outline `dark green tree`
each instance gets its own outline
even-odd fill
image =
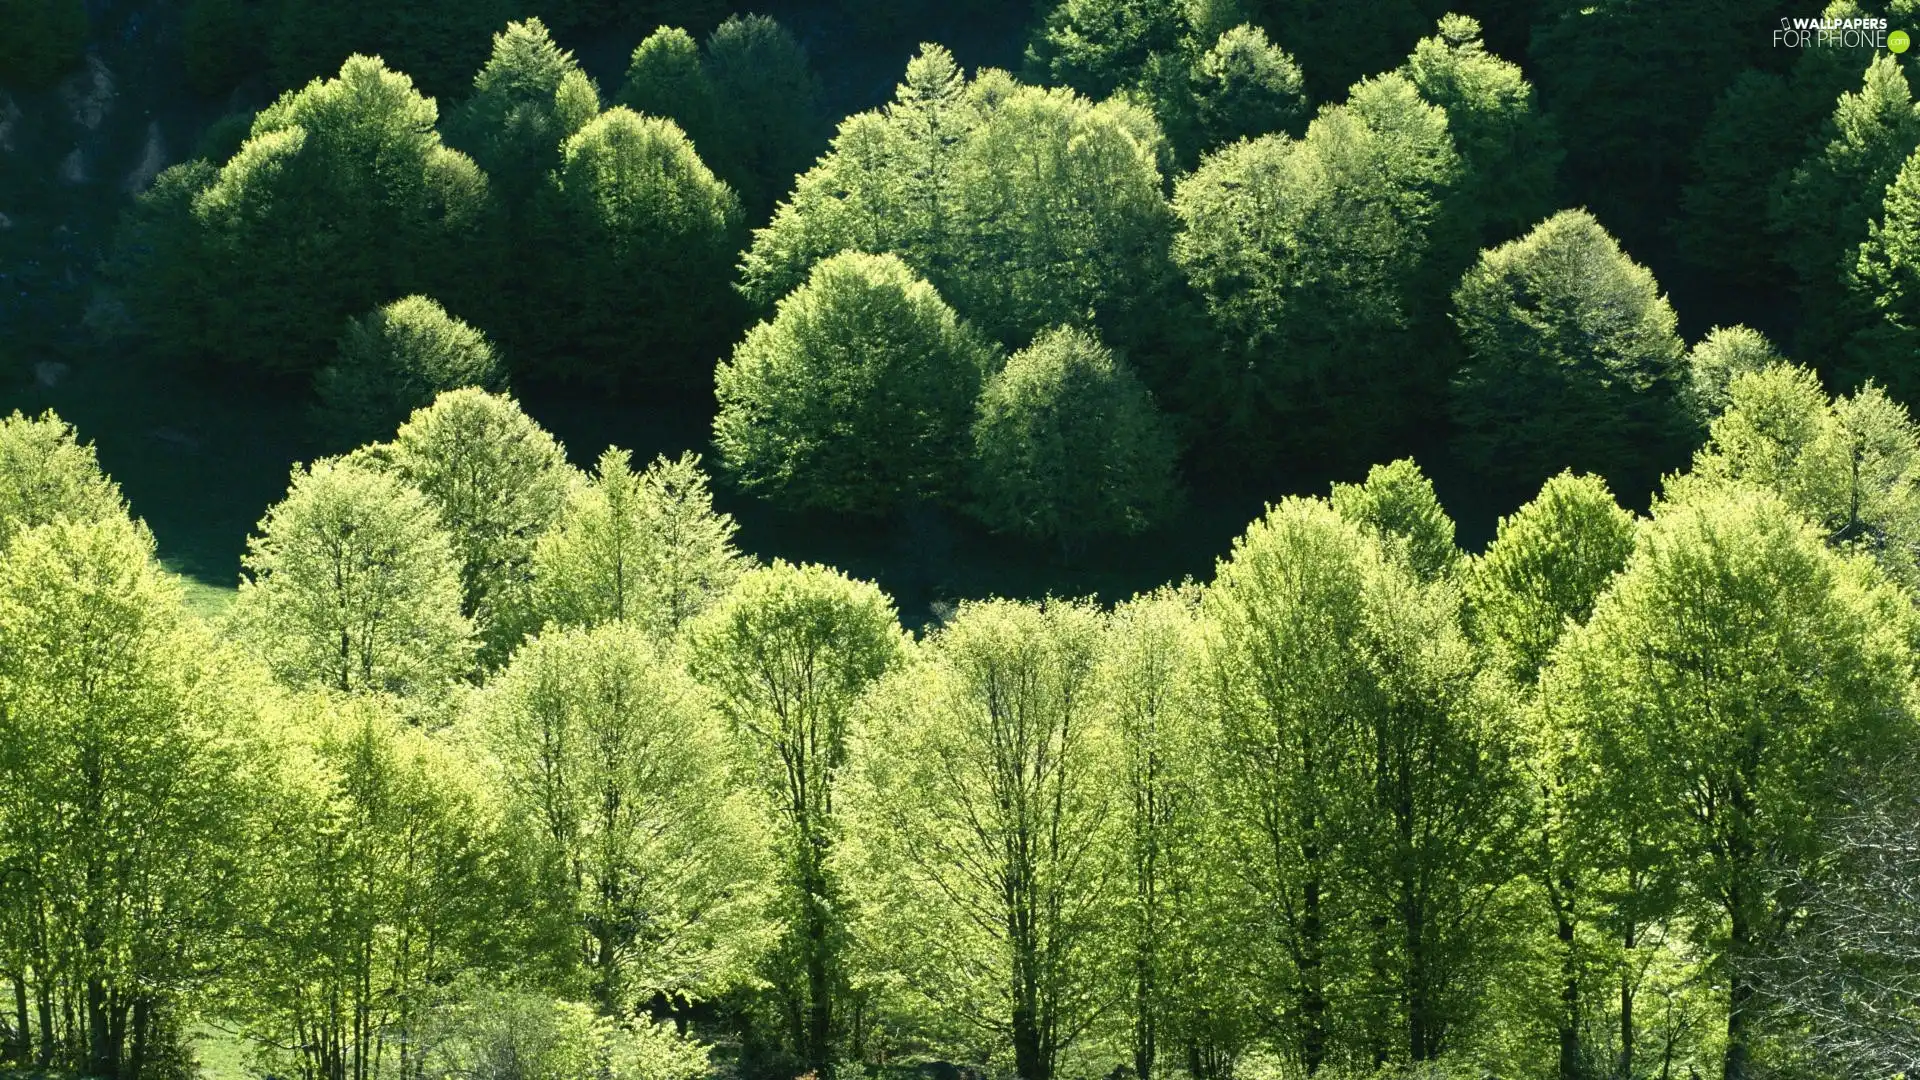
[[[270,0],[267,5],[269,69],[275,86],[297,86],[333,70],[352,53],[376,54],[417,78],[423,90],[439,98],[458,95],[486,57],[488,35],[520,13],[509,0],[427,0],[398,6],[377,0]]]
[[[1158,522],[1171,508],[1175,498],[1174,445],[1149,393],[1127,366],[1090,334],[1070,327],[1043,333],[1031,346],[1014,354],[983,388],[973,429],[974,513],[992,528],[1058,542],[1069,552],[1078,552],[1092,537],[1137,532]]]
[[[715,29],[706,42],[706,60],[715,92],[722,105],[720,143],[707,153],[758,221],[820,150],[828,129],[819,84],[806,52],[793,35],[773,19],[763,15],[733,15]]]
[[[1462,453],[1484,474],[1508,483],[1531,483],[1569,467],[1597,471],[1620,483],[1641,483],[1682,455],[1693,428],[1687,408],[1684,345],[1675,333],[1675,316],[1650,273],[1630,260],[1601,225],[1585,211],[1564,211],[1522,238],[1485,252],[1455,293],[1455,320],[1467,350],[1467,360],[1453,381],[1453,411]]]
[[[993,353],[926,282],[916,277],[899,258],[848,252],[815,265],[805,285],[780,302],[773,320],[756,325],[718,370],[715,440],[727,469],[743,486],[799,505],[878,513],[915,500],[953,495],[962,472],[974,402],[993,361]]]
[[[617,102],[643,115],[666,117],[678,124],[704,158],[717,162],[713,155],[726,150],[721,100],[695,38],[679,27],[661,26],[639,44],[632,55]]]
[[[52,82],[79,62],[86,39],[88,20],[83,0],[0,0],[0,25],[8,29],[0,40],[0,85],[21,89],[35,89]]]
[[[473,80],[471,96],[447,117],[448,142],[469,153],[487,174],[498,197],[510,215],[520,216],[548,173],[560,165],[562,145],[599,113],[599,93],[569,52],[554,43],[539,18],[530,18],[494,35],[492,54]]]
[[[732,190],[714,176],[673,121],[638,114],[619,106],[600,115],[566,141],[541,203],[540,233],[552,243],[531,299],[539,324],[539,367],[562,378],[601,385],[635,383],[683,389],[703,385],[710,376],[710,361],[738,329],[738,304],[728,279],[741,236],[739,203]]]
[[[1872,312],[1848,342],[1840,382],[1850,385],[1869,379],[1885,388],[1895,399],[1909,405],[1920,404],[1920,374],[1913,369],[1920,344],[1920,152],[1909,157],[1885,192],[1884,203],[1844,279],[1849,295],[1846,311]]]
[[[314,376],[320,422],[343,448],[384,436],[443,392],[468,387],[491,391],[504,388],[505,374],[500,358],[482,333],[446,313],[437,302],[422,296],[408,296],[348,322],[336,359]]]

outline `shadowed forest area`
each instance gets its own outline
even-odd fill
[[[0,1077],[124,1080],[1697,1080],[1894,1080],[1920,1073],[1920,500],[1920,111],[1911,86],[1912,4],[1677,0],[1080,0],[919,2],[651,0],[0,0]]]

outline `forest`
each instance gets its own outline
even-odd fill
[[[1898,1080],[1920,1071],[1920,247],[1920,113],[1907,57],[1914,0],[1797,7],[1760,0],[952,0],[786,0],[760,13],[709,0],[0,0],[0,1078],[61,1080]],[[270,497],[233,477],[269,470]]]

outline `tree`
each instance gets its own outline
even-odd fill
[[[1318,433],[1339,429],[1344,439],[1332,456],[1366,456],[1435,395],[1442,376],[1437,349],[1422,344],[1418,331],[1439,298],[1435,262],[1452,247],[1441,218],[1460,169],[1443,110],[1424,102],[1407,78],[1390,73],[1357,86],[1348,104],[1323,110],[1301,141],[1274,134],[1223,148],[1177,185],[1174,206],[1182,225],[1172,255],[1202,299],[1221,347],[1191,366],[1181,393],[1187,403],[1222,427],[1234,446],[1266,456],[1314,443],[1316,453],[1329,453]]]
[[[1455,526],[1439,503],[1431,483],[1412,459],[1401,459],[1386,465],[1371,468],[1363,484],[1334,484],[1329,499],[1336,513],[1374,536],[1383,547],[1395,553],[1423,582],[1452,577],[1464,558],[1455,541]]]
[[[1193,129],[1180,151],[1182,162],[1197,162],[1201,153],[1239,140],[1282,131],[1296,135],[1310,115],[1303,73],[1291,55],[1271,41],[1260,28],[1245,24],[1223,31],[1193,66],[1188,81],[1192,99]],[[1182,141],[1162,113],[1164,123],[1177,143]]]
[[[0,0],[0,24],[10,28],[6,41],[0,44],[0,84],[23,89],[34,89],[51,83],[80,60],[87,36],[88,20],[83,0]]]
[[[1002,73],[984,73],[968,86],[946,50],[930,46],[911,63],[894,102],[881,112],[857,114],[843,123],[828,154],[802,176],[743,258],[741,289],[762,310],[801,285],[815,264],[845,250],[895,254],[932,284],[989,337],[1015,346],[1060,323],[1091,323],[1107,335],[1125,341],[1165,320],[1155,303],[1169,276],[1164,252],[1171,227],[1158,164],[1162,135],[1146,110],[1117,101],[1095,104],[1070,92],[1018,86]]]
[[[193,196],[195,274],[167,278],[188,294],[180,300],[206,317],[200,325],[162,319],[160,325],[192,336],[174,347],[254,365],[276,373],[309,373],[330,357],[343,320],[408,293],[454,295],[487,206],[487,178],[470,159],[441,145],[435,129],[438,108],[403,75],[390,71],[377,59],[355,55],[341,67],[339,76],[284,95],[256,117],[250,139],[204,190]],[[156,304],[171,301],[165,294],[148,298]]]
[[[268,6],[268,60],[274,86],[297,86],[330,70],[350,53],[382,54],[400,69],[417,75],[426,92],[442,98],[455,96],[468,85],[469,74],[483,63],[487,35],[521,10],[502,0],[431,0],[401,8],[371,0],[276,0]]]
[[[837,1011],[846,996],[844,891],[830,859],[839,827],[836,791],[846,756],[855,703],[872,683],[903,662],[905,641],[890,600],[875,587],[820,567],[776,563],[751,572],[689,631],[688,668],[714,695],[733,732],[740,765],[762,803],[781,869],[776,878],[775,916],[785,924],[782,935],[768,959],[767,976],[788,1028],[789,1046],[805,1067],[829,1076],[836,1060],[836,1038],[847,1017]]]
[[[718,370],[715,440],[726,467],[744,487],[800,504],[871,513],[953,492],[964,459],[968,420],[993,354],[932,288],[897,258],[848,252],[815,265],[804,286],[780,302],[773,320],[757,324]]]
[[[777,196],[816,155],[826,127],[818,79],[803,48],[790,32],[769,16],[735,14],[719,25],[705,42],[710,79],[723,106],[721,136],[711,153],[729,182],[742,193],[742,200],[760,221]]]
[[[463,614],[475,623],[481,642],[481,664],[497,667],[531,629],[533,559],[536,544],[560,518],[574,475],[558,442],[526,415],[512,398],[470,388],[445,392],[402,425],[387,453],[397,474],[433,503],[459,562]]]
[[[444,392],[470,387],[485,391],[502,390],[505,380],[502,362],[485,336],[426,297],[417,295],[403,298],[348,322],[335,361],[314,376],[321,420],[342,444],[365,442],[382,435]]]
[[[1461,578],[1471,634],[1495,666],[1520,686],[1533,684],[1552,649],[1569,627],[1583,625],[1597,600],[1625,564],[1634,547],[1636,519],[1616,503],[1603,478],[1566,471],[1546,481],[1537,496],[1513,514],[1501,517],[1494,540]]]
[[[1820,858],[1818,822],[1839,797],[1833,786],[1856,769],[1884,760],[1905,738],[1912,674],[1907,601],[1857,562],[1834,555],[1777,497],[1753,490],[1717,489],[1680,503],[1662,503],[1615,586],[1599,601],[1588,624],[1567,636],[1543,678],[1543,696],[1572,713],[1606,783],[1618,789],[1613,805],[1639,804],[1655,830],[1678,844],[1686,899],[1711,912],[1695,942],[1719,963],[1727,986],[1724,1073],[1731,1080],[1755,1076],[1755,959],[1769,953],[1799,908],[1779,877]]]
[[[1743,374],[1760,371],[1787,362],[1764,335],[1755,330],[1739,325],[1730,327],[1715,327],[1688,352],[1687,365],[1691,377],[1689,394],[1697,422],[1706,425],[1725,410],[1730,402],[1729,387],[1733,380]]]
[[[274,866],[261,885],[261,931],[246,936],[238,960],[249,976],[231,1008],[245,1035],[264,1047],[277,1072],[313,1078],[368,1080],[386,1068],[418,1076],[425,1056],[422,1039],[433,997],[457,972],[485,971],[513,923],[517,898],[499,855],[506,826],[479,769],[453,747],[401,719],[390,700],[371,694],[346,697],[319,691],[292,700],[283,721],[287,784],[273,810]]]
[[[1100,931],[1110,894],[1109,813],[1115,800],[1110,779],[1117,747],[1095,708],[1095,679],[1104,627],[1101,614],[1089,604],[991,601],[963,606],[953,621],[930,636],[911,664],[884,683],[862,740],[869,874],[885,874],[888,905],[908,920],[897,954],[910,988],[962,1031],[973,1029],[1011,1043],[1014,1074],[1024,1080],[1052,1080],[1061,1060],[1112,1001]]]
[[[153,559],[153,538],[121,513],[85,520],[65,518],[19,530],[0,553],[0,905],[0,973],[9,985],[19,1063],[130,1079],[164,1069],[168,1045],[187,1028],[187,1001],[210,985],[243,918],[260,807],[271,797],[271,762],[252,722],[248,670],[185,613],[178,584]]]
[[[1792,170],[1772,207],[1770,223],[1779,243],[1779,256],[1795,273],[1809,324],[1803,329],[1798,351],[1817,356],[1841,343],[1855,315],[1872,316],[1847,306],[1846,280],[1862,243],[1870,240],[1871,224],[1881,217],[1882,206],[1905,161],[1920,147],[1920,104],[1914,103],[1908,81],[1897,59],[1890,54],[1874,58],[1866,68],[1859,91],[1842,94],[1822,132],[1809,145],[1809,154]]]
[[[1571,467],[1598,471],[1624,483],[1647,477],[1678,454],[1691,430],[1684,399],[1683,344],[1674,332],[1675,316],[1650,273],[1630,260],[1601,225],[1585,211],[1565,211],[1547,220],[1523,238],[1483,253],[1454,294],[1455,320],[1469,355],[1453,382],[1453,411],[1463,452],[1477,469],[1509,483],[1526,482]]]
[[[997,529],[1060,541],[1071,552],[1102,533],[1135,533],[1158,522],[1175,497],[1172,440],[1149,395],[1130,370],[1088,332],[1061,327],[1045,334],[1013,357],[983,387],[973,430],[977,515]]]
[[[1869,222],[1867,237],[1857,250],[1843,280],[1851,294],[1849,310],[1872,312],[1848,344],[1846,362],[1841,365],[1844,382],[1874,381],[1902,403],[1920,402],[1920,384],[1911,370],[1920,317],[1920,273],[1916,273],[1916,255],[1920,253],[1920,163],[1919,152],[1909,157],[1885,192],[1880,219]]]
[[[615,107],[597,117],[566,141],[543,203],[544,230],[557,244],[538,284],[546,366],[553,374],[603,385],[635,380],[681,389],[704,382],[708,375],[705,360],[734,332],[734,297],[726,284],[739,239],[740,213],[736,195],[711,173],[676,124]]]
[[[479,706],[480,738],[498,763],[512,807],[534,824],[548,893],[575,919],[571,956],[577,957],[595,1003],[608,1016],[628,1015],[656,995],[708,997],[725,986],[752,957],[761,932],[747,917],[756,913],[753,819],[741,796],[728,790],[724,731],[695,684],[660,655],[659,643],[632,623],[608,623],[591,629],[551,629],[522,648]]]
[[[1669,485],[1677,495],[1691,484],[1739,483],[1769,490],[1819,529],[1831,545],[1870,555],[1889,577],[1912,586],[1920,581],[1920,432],[1905,409],[1871,384],[1852,395],[1829,401],[1813,373],[1790,365],[1781,365],[1735,377],[1729,386],[1729,406],[1710,426],[1708,442],[1696,455],[1691,476]]]
[[[62,520],[85,522],[124,516],[127,509],[116,485],[101,472],[93,445],[79,442],[76,430],[50,411],[31,419],[16,411],[0,420],[0,554],[16,536],[34,527]]]
[[[1096,101],[1137,83],[1154,59],[1177,51],[1191,29],[1182,5],[1140,0],[1062,0],[1047,14],[1043,31],[1027,50],[1027,64],[1056,84],[1068,86]]]
[[[492,54],[473,80],[471,96],[447,118],[448,141],[469,153],[486,173],[510,217],[521,216],[546,175],[560,165],[562,145],[600,113],[599,93],[571,54],[553,42],[540,18],[508,23],[505,30],[493,35]]]
[[[735,525],[730,515],[714,513],[707,478],[696,455],[657,459],[639,474],[633,473],[628,452],[608,448],[589,482],[574,484],[554,525],[534,546],[532,564],[532,626],[592,626],[611,621],[634,622],[662,640],[675,637],[686,624],[724,596],[751,564],[734,546]]]
[[[1618,506],[1601,478],[1565,472],[1547,481],[1536,498],[1500,522],[1495,540],[1462,578],[1466,628],[1491,669],[1530,695],[1552,650],[1568,630],[1583,624],[1634,548],[1635,518]],[[1553,918],[1560,966],[1559,1078],[1577,1080],[1587,1074],[1595,1048],[1582,1042],[1588,1028],[1589,948],[1581,930],[1596,918],[1596,851],[1621,832],[1617,818],[1585,813],[1583,782],[1588,762],[1576,752],[1577,741],[1563,715],[1551,709],[1531,708],[1523,716],[1517,765],[1529,800],[1525,820],[1531,836],[1520,858],[1540,889]]]
[[[1215,784],[1211,798],[1221,852],[1257,986],[1266,998],[1285,1002],[1284,1048],[1313,1074],[1333,1055],[1345,955],[1357,901],[1341,890],[1338,844],[1348,821],[1362,754],[1353,715],[1367,688],[1355,647],[1360,635],[1368,561],[1377,557],[1363,533],[1322,502],[1289,498],[1274,506],[1239,539],[1206,591],[1206,705]]]
[[[725,148],[722,103],[695,39],[682,28],[661,25],[634,49],[617,102],[639,114],[668,118],[678,124],[706,160],[720,161],[715,155]]]
[[[459,568],[433,503],[398,478],[341,460],[325,459],[294,470],[287,498],[268,510],[249,542],[235,613],[239,626],[283,681],[295,687],[321,687],[347,693],[383,691],[432,696],[469,668],[472,625],[462,613]]]
[[[1507,240],[1548,215],[1555,205],[1556,175],[1563,154],[1552,118],[1538,108],[1533,89],[1517,66],[1485,51],[1479,22],[1464,15],[1447,15],[1440,19],[1436,35],[1420,40],[1403,68],[1425,100],[1446,110],[1449,131],[1463,163],[1459,213],[1474,218],[1485,240]]]

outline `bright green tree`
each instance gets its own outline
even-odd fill
[[[1044,334],[1031,346],[1013,355],[983,388],[973,429],[976,513],[993,528],[1058,541],[1071,552],[1080,549],[1089,539],[1107,533],[1133,533],[1155,524],[1170,509],[1175,496],[1174,445],[1149,393],[1126,366],[1087,331],[1062,327]]]
[[[402,425],[386,453],[397,473],[433,503],[459,562],[463,613],[474,622],[482,642],[480,661],[497,667],[531,629],[533,558],[536,544],[559,519],[574,477],[559,443],[523,412],[512,398],[470,388],[445,392]]]
[[[1783,891],[1790,871],[1811,866],[1821,855],[1818,822],[1842,795],[1836,788],[1853,769],[1880,759],[1907,741],[1913,672],[1908,601],[1877,581],[1864,563],[1837,557],[1779,498],[1753,490],[1721,489],[1659,507],[1617,584],[1600,600],[1588,625],[1568,635],[1544,678],[1543,695],[1572,713],[1604,782],[1615,788],[1615,805],[1636,804],[1679,849],[1686,897],[1706,912],[1696,943],[1720,963],[1725,993],[1724,1075],[1732,1080],[1756,1076],[1755,961],[1793,919],[1795,906]]]
[[[876,588],[819,566],[776,563],[751,572],[691,628],[687,656],[691,673],[713,692],[733,734],[738,762],[769,824],[779,866],[772,914],[783,927],[763,969],[785,1019],[787,1047],[804,1067],[828,1076],[837,1060],[836,1043],[848,1019],[840,1009],[847,996],[845,890],[831,859],[841,820],[835,797],[846,758],[855,704],[870,685],[903,662],[906,640],[890,600]]]
[[[462,613],[459,566],[434,504],[398,477],[344,461],[324,459],[294,470],[287,498],[269,509],[249,542],[235,613],[239,627],[282,680],[295,687],[320,687],[342,692],[390,692],[432,696],[469,668],[472,652],[472,624]]]
[[[1284,1003],[1280,1045],[1311,1074],[1331,1059],[1344,1005],[1346,954],[1357,902],[1342,889],[1339,845],[1361,775],[1362,750],[1351,714],[1369,688],[1354,644],[1360,639],[1366,583],[1375,550],[1361,530],[1320,501],[1288,499],[1273,507],[1238,540],[1207,590],[1206,703],[1214,778],[1210,797],[1220,859],[1232,867],[1230,907],[1242,932],[1252,983],[1264,999]]]
[[[124,516],[127,509],[116,485],[101,472],[93,445],[79,442],[75,429],[50,411],[31,419],[16,411],[0,420],[0,553],[20,532],[63,519],[85,522]]]
[[[1690,376],[1689,398],[1697,421],[1704,425],[1725,410],[1729,403],[1729,385],[1740,374],[1761,371],[1786,361],[1762,332],[1738,325],[1729,327],[1715,327],[1689,350],[1686,361]]]
[[[1336,513],[1371,534],[1405,563],[1421,580],[1432,581],[1453,576],[1464,558],[1455,541],[1455,525],[1440,504],[1431,482],[1412,459],[1401,459],[1386,465],[1372,467],[1362,484],[1334,484],[1329,498]]]
[[[707,479],[695,454],[673,459],[660,456],[641,473],[633,472],[628,452],[609,448],[588,481],[574,484],[550,530],[535,543],[532,559],[532,617],[527,625],[591,626],[612,621],[633,622],[662,639],[674,637],[687,622],[718,601],[751,565],[734,547],[735,525],[730,515],[714,513]]]
[[[1518,66],[1485,51],[1479,22],[1464,15],[1446,15],[1439,22],[1436,35],[1419,41],[1403,69],[1425,99],[1447,111],[1448,128],[1464,165],[1459,195],[1460,213],[1471,216],[1483,233],[1482,242],[1511,238],[1548,215],[1555,205],[1556,173],[1563,154],[1552,118],[1538,106],[1533,89]]]
[[[1181,161],[1196,162],[1202,152],[1242,139],[1280,131],[1297,133],[1310,116],[1303,74],[1291,55],[1271,41],[1259,27],[1243,24],[1224,31],[1193,64],[1187,78],[1192,101],[1193,130],[1183,138],[1161,114],[1172,138],[1181,143]]]
[[[1021,344],[1054,325],[1089,321],[1118,341],[1165,318],[1153,302],[1166,279],[1165,247],[1170,226],[1158,162],[1162,138],[1149,112],[1116,100],[1095,104],[1070,92],[1018,86],[1002,73],[983,73],[969,85],[945,49],[929,45],[910,64],[894,101],[883,111],[858,114],[843,123],[830,151],[800,179],[769,225],[757,231],[742,264],[742,290],[763,310],[801,285],[815,264],[845,250],[896,254],[986,334],[1008,344]]]
[[[512,861],[499,859],[507,826],[482,770],[456,747],[402,719],[391,701],[378,695],[339,696],[322,691],[297,698],[284,709],[281,771],[287,779],[269,818],[273,839],[272,868],[258,885],[260,930],[243,938],[235,964],[247,973],[229,1007],[242,1035],[262,1046],[273,1068],[306,1076],[370,1079],[386,1068],[418,1076],[427,1049],[421,1045],[430,1005],[456,973],[483,970],[498,957],[519,900],[506,873]]]
[[[1091,605],[1059,601],[1034,604],[999,600],[963,605],[954,619],[923,642],[912,663],[882,685],[860,742],[864,875],[882,875],[887,916],[904,919],[889,945],[908,988],[951,1030],[970,1034],[952,1049],[971,1057],[998,1054],[1010,1042],[1012,1074],[1023,1080],[1050,1080],[1112,996],[1103,928],[1115,885],[1109,852],[1119,799],[1111,776],[1120,763],[1114,732],[1099,713],[1095,688],[1104,627],[1102,614]]]
[[[1344,436],[1334,455],[1362,456],[1411,417],[1414,405],[1433,394],[1441,378],[1440,352],[1415,333],[1433,309],[1441,291],[1428,260],[1456,245],[1442,231],[1444,209],[1460,173],[1444,110],[1426,103],[1405,76],[1389,74],[1357,86],[1348,104],[1324,110],[1301,141],[1275,134],[1226,147],[1178,184],[1174,205],[1182,223],[1172,254],[1203,301],[1221,347],[1191,364],[1181,396],[1219,422],[1236,445],[1265,454],[1314,442],[1318,453],[1328,452],[1319,434],[1336,425]]]
[[[191,1005],[227,963],[229,946],[244,922],[260,807],[271,797],[271,763],[252,717],[249,673],[182,608],[180,586],[154,561],[152,536],[121,513],[21,527],[0,552],[0,882],[0,963],[10,983],[9,1023],[20,1063],[99,1076],[136,1076],[162,1067],[191,1022]]]
[[[1454,318],[1467,349],[1467,360],[1454,379],[1452,405],[1463,453],[1482,473],[1509,483],[1530,483],[1569,466],[1601,472],[1620,482],[1641,481],[1682,453],[1692,427],[1685,400],[1684,345],[1675,333],[1675,315],[1650,273],[1627,257],[1606,230],[1585,211],[1565,211],[1545,221],[1525,237],[1485,252],[1454,293]]]
[[[781,301],[773,320],[756,325],[719,369],[715,439],[726,467],[743,486],[796,504],[881,513],[899,504],[953,493],[966,455],[967,424],[993,354],[931,287],[897,258],[848,252],[815,265],[804,286]]]
[[[319,418],[340,445],[352,445],[382,436],[444,392],[470,387],[486,391],[502,390],[505,380],[504,365],[484,334],[446,312],[435,300],[415,295],[398,300],[348,322],[335,360],[314,375]]]
[[[618,106],[599,115],[566,141],[541,204],[544,235],[556,245],[536,284],[542,331],[539,351],[549,372],[573,380],[603,384],[638,381],[658,385],[684,387],[705,382],[708,360],[735,331],[735,298],[727,283],[739,242],[740,206],[732,190],[714,176],[673,121],[644,117]]]
[[[497,764],[511,807],[531,820],[540,838],[540,864],[554,899],[574,917],[573,948],[593,1000],[609,1016],[625,1015],[657,994],[708,998],[742,975],[758,944],[755,834],[743,795],[728,790],[725,732],[695,684],[660,654],[659,643],[635,624],[615,622],[588,629],[553,629],[523,647],[477,707],[480,738]]]

